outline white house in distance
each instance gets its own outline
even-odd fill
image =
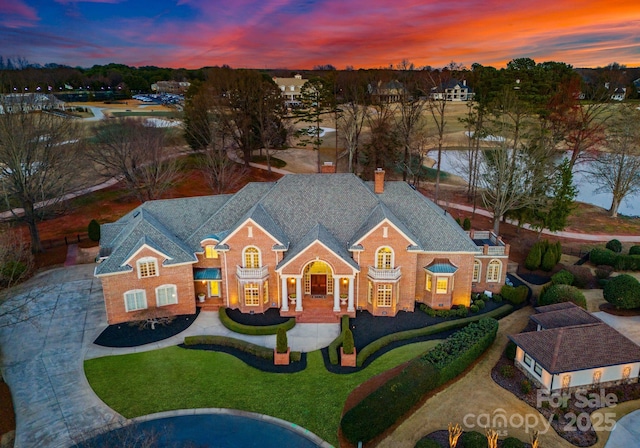
[[[612,386],[626,382],[637,382],[640,369],[640,347],[617,331],[596,317],[574,304],[568,302],[536,308],[536,313],[529,318],[537,324],[539,330],[508,336],[517,346],[514,364],[539,387],[547,391],[583,389]]]
[[[289,107],[294,107],[300,105],[301,90],[302,86],[308,81],[301,76],[303,75],[297,74],[292,78],[287,78],[273,77],[273,81],[277,84],[280,89],[285,100],[286,105]]]
[[[451,79],[447,82],[437,87],[432,88],[430,95],[430,98],[434,100],[443,100],[455,102],[464,101],[472,101],[474,95],[469,86],[467,86],[466,80]]]

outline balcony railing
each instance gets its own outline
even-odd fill
[[[264,266],[257,268],[246,268],[238,266],[236,273],[238,278],[243,279],[262,279],[268,276],[268,266]]]
[[[373,280],[385,280],[394,281],[400,278],[401,274],[401,269],[400,267],[389,269],[380,269],[370,266],[369,265],[368,272],[368,276]]]
[[[485,248],[486,250],[486,255],[504,255],[506,247],[504,246],[489,246]]]

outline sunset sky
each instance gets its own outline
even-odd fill
[[[452,61],[469,66],[475,62],[500,68],[513,58],[530,57],[539,62],[554,60],[580,67],[604,66],[614,61],[629,66],[640,66],[640,1],[634,0],[335,0],[0,0],[0,55],[7,57],[18,56],[37,63],[53,62],[83,67],[114,62],[137,66],[148,65],[191,68],[227,64],[232,67],[309,69],[316,65],[331,64],[339,69],[387,67],[406,58],[418,66],[441,67]]]

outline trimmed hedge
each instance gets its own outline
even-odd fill
[[[255,356],[265,359],[272,360],[274,356],[273,353],[273,349],[261,346],[245,341],[224,336],[206,335],[202,335],[198,336],[190,336],[184,338],[184,346],[205,345],[215,345],[234,348]],[[300,362],[302,354],[298,351],[292,351],[290,354],[290,360],[293,362]]]
[[[525,265],[526,269],[533,271],[538,269],[542,261],[542,248],[539,243],[535,243],[532,247],[530,251],[525,260]]]
[[[336,365],[339,363],[339,359],[338,350],[343,343],[345,330],[349,329],[349,316],[344,314],[341,318],[341,331],[337,338],[332,341],[328,347],[328,353],[329,359],[331,364]]]
[[[640,255],[618,255],[614,266],[616,270],[621,271],[627,270],[636,271],[640,270]]]
[[[594,276],[588,266],[580,265],[569,265],[565,266],[565,270],[571,273],[574,277],[572,285],[576,287],[581,289],[586,288],[593,282]]]
[[[605,265],[614,266],[618,255],[614,252],[608,249],[595,248],[590,251],[589,260],[592,264],[597,265]]]
[[[444,318],[459,317],[467,317],[469,310],[465,305],[460,305],[456,308],[439,310],[436,310],[423,303],[418,304],[419,310],[432,317],[440,317]]]
[[[287,333],[285,329],[281,327],[277,328],[276,341],[276,349],[277,353],[281,354],[285,353],[289,350]]]
[[[377,351],[394,342],[426,336],[463,327],[470,323],[475,322],[483,318],[490,318],[499,319],[509,314],[513,311],[513,305],[506,304],[485,314],[444,322],[421,328],[394,333],[380,338],[361,349],[357,354],[357,366],[361,368],[367,358]],[[331,350],[329,350],[330,355],[331,357]]]
[[[399,374],[390,379],[344,414],[341,420],[341,428],[343,436],[354,445],[361,441],[365,443],[371,440],[389,428],[421,400],[424,395],[459,375],[494,342],[498,328],[498,321],[490,318],[484,318],[455,333],[432,350],[421,356],[413,359]]]
[[[640,308],[640,282],[632,276],[627,274],[622,274],[612,278],[604,285],[603,294],[605,300],[618,308],[627,309]]]
[[[525,443],[518,439],[514,437],[509,437],[503,440],[502,448],[525,448]]]
[[[640,255],[640,245],[633,245],[635,246],[631,246],[629,250],[629,255]]]
[[[226,312],[226,308],[222,307],[219,310],[219,318],[222,324],[228,329],[237,333],[249,335],[270,335],[277,334],[279,328],[283,328],[286,332],[295,327],[295,318],[292,318],[281,324],[266,326],[254,326],[237,323],[229,317]]]
[[[564,284],[554,284],[546,288],[544,288],[538,300],[538,305],[541,306],[565,302],[572,302],[584,309],[588,308],[587,307],[586,299],[583,293],[577,288],[573,286]]]
[[[466,432],[461,436],[460,440],[465,448],[488,448],[488,443],[487,438],[485,435],[475,431]]]
[[[101,230],[100,225],[97,220],[93,219],[92,219],[88,225],[88,236],[90,240],[96,242],[100,241],[101,234]]]
[[[619,240],[615,239],[612,239],[606,243],[606,248],[616,253],[621,253],[622,251],[622,244]]]
[[[528,296],[529,291],[527,286],[522,285],[515,287],[508,285],[503,285],[500,294],[505,300],[514,305],[519,305],[525,302]]]
[[[423,438],[417,442],[414,448],[442,448],[442,447],[439,443],[434,440],[426,438]]]
[[[568,271],[564,269],[551,276],[551,279],[553,284],[561,284],[572,285],[574,280],[574,275]]]

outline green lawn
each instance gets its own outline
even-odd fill
[[[128,418],[174,409],[216,407],[238,409],[270,415],[301,425],[337,447],[337,433],[343,405],[348,395],[355,387],[371,377],[409,360],[434,347],[440,340],[407,345],[390,351],[374,361],[369,367],[353,374],[332,374],[325,369],[320,350],[309,353],[307,368],[302,372],[291,374],[266,373],[250,367],[233,356],[218,352],[189,350],[173,347],[148,352],[119,356],[104,357],[85,361],[85,373],[93,389],[106,404]]]

